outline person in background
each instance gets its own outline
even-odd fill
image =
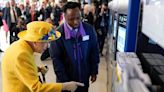
[[[31,5],[30,12],[30,17],[29,18],[30,22],[34,21],[38,21],[38,18],[40,14],[39,13],[36,9],[36,5],[34,3]]]
[[[41,9],[40,9],[39,13],[42,17],[41,21],[42,19],[42,21],[45,20],[50,17],[52,10],[52,8],[49,2],[47,1],[49,0],[43,0]]]
[[[19,4],[19,8],[20,8],[22,15],[20,16],[26,20],[26,12],[24,4],[20,3],[22,4]]]
[[[93,23],[95,23],[97,18],[97,15],[96,12],[98,11],[96,9],[98,8],[96,7],[96,2],[91,4],[91,11],[93,16]],[[95,24],[94,24],[94,27],[95,27]],[[95,29],[96,29],[96,28]]]
[[[18,36],[20,39],[11,44],[9,48],[5,51],[1,65],[2,69],[2,92],[60,92],[63,90],[74,92],[75,89],[76,91],[77,86],[84,86],[82,83],[76,82],[57,83],[46,83],[42,84],[39,80],[38,75],[38,69],[36,64],[35,63],[33,54],[34,52],[41,53],[47,48],[49,42],[53,40],[57,39],[62,35],[57,31],[55,31],[54,26],[46,22],[36,21],[28,24],[27,25],[27,30],[23,31],[21,31],[18,35]]]
[[[103,56],[103,51],[106,35],[107,37],[108,25],[109,16],[109,12],[108,8],[107,3],[103,2],[105,3],[102,3],[101,8],[101,10],[97,18],[97,22],[99,29],[98,35],[99,43],[100,51],[100,55]]]
[[[3,24],[2,20],[3,12],[2,14],[2,9],[0,7],[0,29]],[[1,50],[0,48],[0,52],[4,52]],[[0,45],[1,45],[1,44],[0,43]]]
[[[25,21],[27,25],[31,20],[31,16],[30,11],[31,8],[30,5],[30,1],[28,0],[26,0],[25,3],[25,14],[26,18]]]
[[[92,25],[95,23],[93,23],[94,21],[94,17],[91,11],[91,6],[89,4],[85,4],[83,10],[83,17],[82,21],[88,23]]]
[[[3,24],[2,19],[3,13],[1,7],[0,9],[0,28]]]
[[[12,36],[14,35],[13,32],[13,28],[17,25],[17,21],[20,16],[22,15],[20,10],[16,5],[15,0],[10,0],[10,6],[8,7],[7,5],[6,7],[3,12],[4,12],[3,18],[6,22],[9,28],[10,32],[10,45],[12,42]]]
[[[63,5],[68,1],[66,0],[59,0],[59,4],[55,5],[55,7],[53,7],[52,14],[54,18],[53,19],[53,23],[57,26],[59,26],[61,21],[63,20],[63,13],[62,9]]]
[[[8,34],[9,28],[7,23],[5,19],[4,18],[4,14],[5,16],[7,12],[5,11],[9,11],[8,10],[10,7],[10,2],[6,2],[5,5],[5,6],[2,10],[3,15],[2,18],[3,26],[2,26],[4,31],[5,31],[6,44],[7,42],[8,44]]]
[[[50,44],[50,55],[53,61],[54,70],[56,75],[57,80],[56,81],[60,83],[61,82],[77,81],[85,84],[85,86],[83,87],[78,87],[76,91],[74,92],[88,92],[89,84],[90,80],[92,83],[96,81],[97,76],[98,72],[99,56],[99,52],[97,40],[95,32],[93,27],[90,25],[86,23],[81,22],[81,16],[80,11],[81,13],[81,8],[80,3],[74,2],[67,2],[63,7],[64,16],[65,20],[63,24],[60,26],[59,31],[60,31],[62,35],[61,38],[55,41],[52,41]]]
[[[25,24],[26,26],[25,21],[25,19],[21,17],[18,18],[18,23],[17,24],[13,29],[13,33],[14,35],[12,37],[12,42],[17,41],[19,39],[17,35],[18,35],[19,31],[20,33],[21,31],[26,29]]]

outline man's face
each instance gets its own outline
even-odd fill
[[[42,1],[42,5],[45,9],[47,3],[46,2],[45,0],[43,3]]]
[[[11,2],[11,6],[15,6],[15,0],[11,0],[10,4]]]
[[[50,19],[52,18],[47,18],[46,21],[47,22],[51,24],[53,24],[52,20]]]
[[[65,4],[61,1],[59,1],[59,4],[58,4],[61,9],[64,5]]]
[[[24,10],[24,5],[22,4],[19,6],[20,10]]]
[[[80,13],[80,9],[77,7],[78,8],[71,9],[67,9],[66,13],[65,14],[65,19],[68,24],[72,27],[78,27],[80,23],[81,19]]]
[[[45,51],[48,47],[48,42],[34,42],[35,53],[36,52],[41,53]]]
[[[29,6],[30,4],[30,2],[28,1],[26,1],[26,6]]]
[[[105,12],[107,9],[107,5],[106,7],[103,3],[102,7],[104,10]]]

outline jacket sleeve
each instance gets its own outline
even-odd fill
[[[19,18],[22,14],[21,11],[17,6],[16,10],[17,8],[17,14]]]
[[[91,50],[90,54],[91,52],[90,56],[91,55],[90,59],[91,65],[91,75],[94,74],[98,74],[98,67],[100,59],[99,55],[99,51],[97,37],[94,29],[92,27],[92,31],[90,32],[92,32],[90,36],[91,42],[91,46],[92,44],[91,49]]]
[[[16,62],[14,68],[16,70],[14,70],[17,77],[23,83],[29,88],[31,92],[61,92],[62,88],[62,84],[60,83],[55,83],[45,84],[41,84],[38,77],[37,67],[36,66],[33,58],[32,55],[27,54],[29,53],[22,53],[17,57]]]
[[[52,41],[50,44],[50,50],[49,48],[50,52],[49,50],[50,54],[51,58],[52,58],[54,70],[56,74],[57,78],[57,81],[60,82],[65,82],[69,81],[68,78],[65,68],[64,63],[64,58],[65,60],[64,55],[64,50],[61,48],[63,47],[61,42],[61,38],[56,41]]]

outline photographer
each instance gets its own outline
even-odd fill
[[[100,50],[101,57],[102,55],[103,57],[103,52],[102,54],[103,50],[104,44],[108,29],[108,26],[109,12],[107,3],[103,3],[101,6],[101,10],[98,16],[97,21],[98,27],[99,27],[97,31],[99,32],[97,32],[99,44]]]
[[[26,27],[24,26],[26,26],[24,18],[20,17],[18,18],[18,22],[16,26],[14,27],[13,28],[13,35],[11,37],[12,42],[17,41],[19,39],[18,36],[17,36],[19,32],[26,29]]]

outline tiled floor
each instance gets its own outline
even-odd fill
[[[96,82],[92,84],[90,84],[89,92],[107,92],[107,85],[106,87],[107,81],[107,76],[106,65],[107,65],[105,61],[105,58],[102,57],[99,65],[99,74]],[[41,65],[44,64],[48,65],[49,69],[48,73],[46,75],[46,81],[47,83],[51,82],[55,82],[55,75],[53,69],[51,60],[49,59],[46,61],[40,61],[40,55],[36,53],[37,54],[34,54],[36,61],[37,65]],[[1,85],[2,81],[1,70],[1,65],[0,67],[0,92],[2,92],[2,83]],[[0,63],[1,61],[1,55],[2,55],[0,52]]]

